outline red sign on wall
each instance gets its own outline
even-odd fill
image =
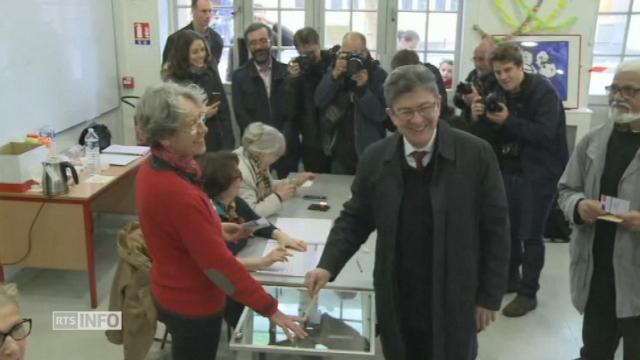
[[[134,22],[134,34],[135,44],[140,45],[151,45],[150,34],[150,24],[147,22]]]

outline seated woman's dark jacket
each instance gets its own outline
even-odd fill
[[[230,216],[227,207],[217,199],[213,199],[214,203],[222,222],[231,222],[240,224],[258,219],[260,218],[242,198],[236,197],[234,201],[236,205],[236,216]],[[265,228],[260,229],[254,232],[255,237],[256,236],[267,238],[272,238],[273,232],[277,229],[274,225],[270,224],[270,226]],[[230,251],[235,255],[243,248],[246,246],[248,239],[243,239],[237,243],[226,242]]]

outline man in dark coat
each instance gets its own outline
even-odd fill
[[[330,173],[330,159],[325,153],[323,147],[323,128],[320,122],[321,111],[314,105],[314,93],[325,72],[329,69],[334,59],[334,54],[329,51],[321,50],[319,36],[316,30],[310,27],[306,27],[296,31],[293,41],[300,56],[291,61],[288,68],[289,76],[285,81],[285,86],[283,104],[283,111],[286,121],[289,121],[299,129],[302,136],[302,159],[305,171],[317,173]]]
[[[353,195],[345,204],[331,231],[318,267],[307,274],[305,283],[312,295],[336,277],[349,259],[375,229],[377,238],[373,279],[379,328],[384,355],[388,359],[400,360],[427,359],[474,359],[477,354],[477,331],[483,330],[495,319],[506,285],[509,250],[508,211],[504,189],[494,152],[486,142],[439,121],[440,103],[434,76],[423,65],[407,65],[395,69],[385,81],[384,90],[389,115],[398,129],[397,133],[373,144],[363,154],[351,190]]]
[[[387,74],[371,56],[366,43],[366,38],[363,34],[356,32],[349,32],[342,38],[342,47],[334,66],[325,74],[316,89],[314,97],[316,106],[323,110],[322,121],[326,128],[324,145],[325,153],[331,157],[331,173],[354,175],[359,158],[370,144],[385,137],[385,131],[384,124],[387,117],[382,87]]]
[[[221,36],[209,26],[213,15],[213,10],[211,0],[192,0],[191,6],[193,21],[186,26],[168,37],[162,56],[162,63],[165,64],[169,57],[175,43],[176,33],[183,30],[192,30],[197,32],[204,36],[210,51],[211,56],[210,60],[216,69],[222,54],[224,41]]]
[[[273,166],[277,173],[279,178],[284,178],[291,172],[296,172],[300,158],[299,149],[299,133],[296,127],[289,121],[285,121],[283,114],[284,83],[287,76],[287,65],[279,62],[271,56],[272,36],[271,28],[262,23],[253,23],[245,29],[244,37],[252,58],[234,72],[232,78],[232,99],[236,120],[242,134],[249,124],[255,122],[262,122],[278,129],[285,137],[287,148],[285,153]]]
[[[568,160],[565,114],[559,96],[549,81],[541,75],[524,73],[523,60],[519,47],[513,43],[502,43],[491,52],[490,60],[500,87],[500,95],[494,106],[489,106],[487,99],[476,98],[472,104],[472,119],[479,125],[492,126],[493,130],[487,132],[495,135],[492,141],[497,152],[508,198],[511,228],[511,256],[508,288],[519,295],[503,309],[503,315],[510,317],[519,317],[536,308],[540,274],[544,264],[544,250],[543,234],[549,212],[556,193],[557,184]]]

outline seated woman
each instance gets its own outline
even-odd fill
[[[0,285],[0,360],[10,359],[21,360],[25,359],[26,343],[26,337],[31,333],[31,319],[26,319],[22,317],[21,311],[17,301],[17,287],[13,284]]]
[[[239,168],[242,175],[242,182],[239,192],[240,196],[259,216],[264,217],[270,216],[278,212],[282,207],[282,203],[294,197],[298,187],[302,186],[306,181],[314,178],[314,174],[306,172],[299,175],[294,179],[273,180],[270,174],[270,166],[274,163],[285,153],[286,147],[284,136],[275,128],[260,122],[254,122],[246,128],[241,141],[242,146],[234,151],[239,157]]]
[[[141,128],[151,146],[151,154],[139,168],[135,191],[140,223],[153,263],[151,270],[151,290],[158,313],[158,319],[164,323],[172,336],[172,359],[205,360],[215,359],[227,295],[247,305],[284,329],[288,337],[293,338],[294,334],[304,338],[306,333],[294,319],[278,311],[278,301],[263,289],[226,247],[226,242],[246,236],[239,225],[230,223],[222,224],[210,200],[201,188],[201,170],[194,158],[206,152],[204,138],[207,131],[204,121],[204,106],[205,96],[198,88],[181,86],[173,83],[161,83],[147,88],[137,107]]]
[[[238,196],[242,180],[242,175],[238,167],[239,163],[238,156],[234,153],[221,151],[213,153],[206,153],[197,158],[202,171],[203,187],[208,196],[212,199],[222,221],[240,224],[260,218],[243,199]],[[262,237],[277,240],[280,244],[282,249],[290,248],[299,251],[306,251],[306,245],[304,241],[294,238],[271,224],[267,227],[258,230],[253,234]],[[287,258],[272,256],[268,258],[248,259],[238,259],[250,269],[255,269],[269,266],[276,261],[286,260]],[[229,249],[236,255],[246,244],[249,239],[245,238],[236,243],[227,243]]]
[[[197,159],[202,170],[203,188],[212,200],[222,221],[234,222],[239,224],[260,218],[238,194],[242,180],[242,176],[238,167],[239,161],[236,154],[228,152],[205,153]],[[279,261],[286,261],[291,254],[287,252],[286,248],[302,251],[306,251],[306,243],[301,240],[295,239],[283,231],[270,224],[270,226],[255,231],[254,234],[261,237],[274,239],[280,242],[281,247],[262,257],[237,258],[250,270],[268,267]],[[228,298],[224,316],[225,320],[230,327],[235,327],[243,310],[244,306]],[[248,239],[245,238],[236,243],[230,242],[226,244],[235,255],[246,245]]]
[[[207,97],[207,104],[204,109],[208,131],[206,137],[206,143],[207,151],[232,150],[236,144],[232,130],[230,109],[221,79],[216,67],[211,61],[211,56],[204,37],[200,34],[191,30],[183,30],[177,33],[175,45],[162,71],[161,76],[164,81],[171,81],[184,85],[195,84],[203,90]]]

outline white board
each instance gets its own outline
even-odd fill
[[[44,125],[51,125],[58,132],[98,116],[118,106],[119,102],[113,10],[111,0],[52,0],[4,1],[0,2],[0,114],[0,144],[31,131],[36,131]]]

